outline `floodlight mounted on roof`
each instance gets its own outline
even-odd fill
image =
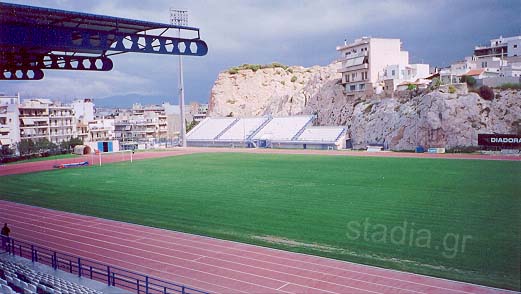
[[[38,80],[44,77],[43,69],[70,70],[110,71],[113,67],[113,63],[109,56],[129,52],[174,55],[203,56],[207,54],[208,48],[206,43],[200,39],[199,29],[193,27],[165,24],[68,11],[5,3],[0,3],[0,80]],[[170,29],[174,29],[196,33],[197,37],[190,39],[163,35]],[[163,30],[160,34],[149,32],[157,29]]]

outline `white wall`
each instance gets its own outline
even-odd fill
[[[508,42],[508,56],[521,56],[521,36],[519,39],[515,39]]]
[[[89,101],[81,100],[77,100],[72,103],[72,105],[74,112],[75,117],[78,121],[82,116],[83,118],[83,123],[87,123],[94,120],[94,106],[93,102]]]
[[[379,74],[382,73],[386,66],[396,64],[400,65],[404,65],[408,64],[408,52],[404,51],[401,51],[401,43],[399,39],[392,39],[370,38],[369,57],[369,78],[370,82],[375,83],[378,79]]]

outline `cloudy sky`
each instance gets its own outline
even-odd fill
[[[408,1],[346,0],[255,0],[169,0],[93,0],[89,1],[67,0],[50,0],[2,1],[7,2],[107,15],[165,23],[169,22],[169,7],[189,10],[189,25],[201,28],[201,38],[209,45],[209,54],[203,57],[184,57],[186,101],[207,102],[211,88],[219,72],[243,63],[263,63],[279,62],[289,65],[325,65],[337,58],[336,46],[362,36],[401,38],[404,50],[408,50],[411,63],[428,63],[434,66],[444,66],[471,54],[475,45],[483,44],[500,35],[506,36],[521,35],[521,0],[500,0],[494,1],[468,0],[412,0]],[[0,82],[0,92],[11,95],[19,91],[23,98],[42,97],[54,99],[70,99],[88,97],[98,99],[111,96],[133,94],[164,97],[165,101],[177,102],[177,82],[178,68],[176,56],[129,53],[113,57],[114,68],[111,72],[46,71],[44,80],[38,81]]]

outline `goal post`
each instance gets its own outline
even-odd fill
[[[103,163],[130,161],[131,164],[133,161],[134,150],[121,150],[119,151],[103,152],[99,152],[98,155],[98,163],[100,167]]]

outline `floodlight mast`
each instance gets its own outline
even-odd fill
[[[182,57],[183,56],[179,55],[179,102],[181,126],[180,132],[181,138],[181,144],[182,148],[187,146],[186,137],[186,131],[185,114],[184,91],[184,87],[183,68]],[[179,10],[170,8],[170,20],[172,25],[183,26],[188,26],[188,10]],[[178,29],[178,37],[181,38],[181,29]]]

